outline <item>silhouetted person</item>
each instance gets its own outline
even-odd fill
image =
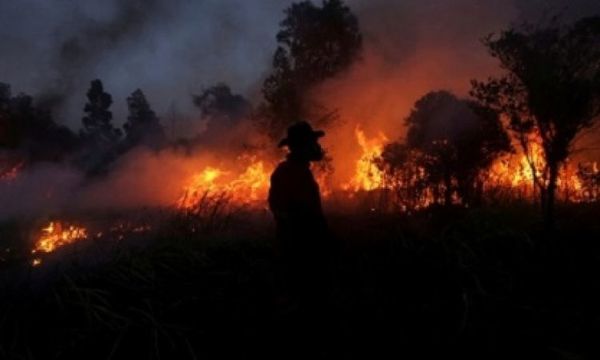
[[[331,240],[328,234],[327,225],[322,211],[319,187],[310,169],[310,163],[323,160],[324,152],[317,140],[324,135],[324,131],[315,131],[307,122],[301,121],[288,128],[287,137],[279,142],[279,147],[287,146],[289,150],[286,160],[279,164],[271,176],[271,184],[269,192],[269,205],[277,224],[277,235],[281,252],[287,289],[298,300],[306,304],[325,300],[329,276],[328,272],[331,250]]]

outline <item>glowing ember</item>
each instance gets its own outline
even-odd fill
[[[48,226],[42,229],[42,234],[36,243],[32,252],[33,253],[43,252],[48,253],[52,252],[58,248],[76,241],[87,238],[87,231],[85,228],[73,226],[66,226],[59,222],[51,222]]]
[[[381,156],[384,147],[388,139],[381,131],[376,138],[367,139],[365,133],[359,127],[355,127],[355,134],[357,141],[362,151],[360,158],[356,161],[356,170],[352,179],[346,184],[342,185],[343,190],[351,190],[355,191],[364,190],[368,191],[377,189],[382,187],[384,178],[382,170],[375,165],[375,160]]]
[[[24,161],[19,163],[9,168],[5,169],[0,169],[0,181],[12,181],[16,179],[21,169],[24,165]]]
[[[597,162],[589,162],[587,163],[583,163],[578,165],[577,176],[581,190],[578,194],[582,202],[594,202],[600,200],[600,170]]]

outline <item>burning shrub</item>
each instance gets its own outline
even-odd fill
[[[428,206],[433,201],[431,192],[428,188],[425,179],[425,173],[423,168],[420,164],[420,154],[417,150],[409,148],[406,144],[394,142],[385,146],[381,155],[377,160],[376,164],[383,174],[383,182],[386,190],[384,193],[386,203],[403,212],[415,210]]]
[[[390,143],[381,154],[379,162],[379,169],[384,172],[387,183],[384,187],[391,189],[395,198],[394,202],[404,209],[414,209],[436,203],[447,205],[458,203],[467,205],[481,202],[482,188],[481,173],[490,166],[498,156],[510,150],[510,139],[504,130],[497,114],[490,109],[469,101],[459,99],[449,92],[440,91],[427,94],[415,103],[415,107],[405,122],[409,125],[406,143]]]
[[[582,192],[582,201],[589,202],[594,202],[600,200],[600,172],[597,163],[593,162],[594,163],[583,163],[578,165],[577,175],[581,181]]]
[[[600,113],[600,69],[597,65],[600,60],[600,16],[591,16],[567,25],[558,20],[542,26],[523,26],[519,28],[512,27],[485,39],[484,43],[492,57],[498,59],[504,72],[501,76],[482,82],[473,81],[471,94],[509,119],[511,130],[516,134],[525,153],[529,152],[529,135],[534,134],[541,140],[544,163],[540,170],[545,178],[534,183],[538,188],[545,222],[548,227],[554,226],[554,205],[559,184],[560,170],[567,160],[578,135],[597,124]],[[537,178],[536,170],[532,175]]]

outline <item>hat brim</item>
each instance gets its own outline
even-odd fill
[[[313,139],[317,139],[323,137],[325,134],[325,132],[321,130],[316,130],[318,131],[313,131],[312,134],[311,133]],[[290,146],[290,139],[286,137],[287,138],[282,139],[278,144],[278,147]]]

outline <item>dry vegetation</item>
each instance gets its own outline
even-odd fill
[[[580,204],[561,207],[559,230],[545,233],[536,208],[526,204],[493,209],[433,208],[409,215],[386,214],[368,209],[339,212],[332,208],[328,219],[339,244],[329,294],[323,294],[318,324],[314,316],[285,296],[280,279],[271,219],[267,212],[242,210],[224,212],[218,202],[192,213],[148,212],[130,222],[152,223],[154,229],[144,233],[124,232],[69,244],[46,256],[40,266],[31,267],[29,249],[19,249],[16,242],[1,256],[0,357],[20,359],[57,358],[140,358],[265,357],[316,356],[358,358],[387,354],[458,355],[464,358],[568,357],[593,358],[598,354],[593,342],[599,325],[595,276],[599,262],[597,205]],[[29,225],[2,224],[2,236],[16,236]],[[107,224],[120,217],[104,214]]]

